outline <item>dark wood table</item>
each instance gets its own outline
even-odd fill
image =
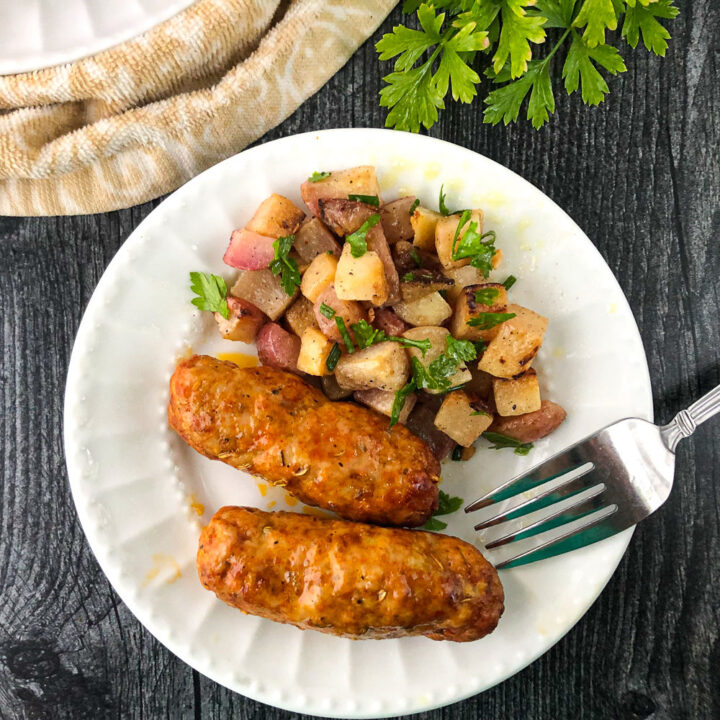
[[[291,715],[249,700],[207,680],[171,654],[142,627],[119,600],[94,559],[78,522],[67,481],[62,442],[62,403],[67,364],[80,317],[104,269],[129,234],[157,202],[97,216],[58,218],[0,218],[0,409],[2,488],[0,511],[0,718],[96,719],[111,718],[275,719]],[[649,359],[657,419],[664,421],[720,381],[720,50],[720,4],[715,0],[683,1],[681,17],[672,24],[673,42],[664,61],[641,50],[625,53],[629,72],[611,82],[611,93],[602,107],[592,110],[558,93],[557,114],[541,133],[522,124],[508,128],[482,125],[480,106],[450,106],[430,134],[481,152],[526,177],[562,206],[591,237],[616,275],[635,313]],[[571,632],[541,659],[499,686],[463,703],[422,715],[426,718],[656,720],[720,718],[720,421],[709,422],[679,448],[676,488],[665,507],[638,528],[625,558],[597,602]],[[340,73],[263,141],[311,129],[342,126],[382,126],[385,119],[376,102],[381,76],[372,43],[368,41]],[[397,9],[380,30],[387,30],[400,16]]]

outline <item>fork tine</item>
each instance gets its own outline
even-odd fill
[[[469,504],[464,509],[466,513],[472,512],[497,501],[507,489],[517,483],[522,483],[518,488],[517,492],[521,492],[543,481],[550,480],[568,471],[576,468],[582,464],[582,458],[573,451],[583,443],[579,443],[553,456],[547,460],[531,468],[526,472],[513,477],[498,487],[492,489],[476,500]]]
[[[581,505],[599,496],[605,491],[606,487],[604,483],[600,483],[587,489],[573,494],[548,506],[508,521],[495,528],[495,532],[489,529],[489,538],[487,532],[481,536],[481,540],[487,549],[492,549],[507,544],[516,540],[517,536],[535,529],[556,518],[564,513]]]
[[[496,568],[500,569],[519,559],[605,521],[617,512],[619,508],[615,503],[601,508],[588,514],[584,515],[552,529],[512,543],[506,546],[512,550],[494,563]]]
[[[519,492],[506,499],[494,503],[481,521],[475,525],[475,530],[480,530],[508,520],[510,514],[515,512],[588,475],[594,468],[593,463],[587,462],[579,466],[556,476],[523,492],[519,486]],[[582,483],[580,487],[587,487],[589,483],[594,484],[598,481],[593,482],[591,477]]]

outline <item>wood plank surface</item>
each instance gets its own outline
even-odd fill
[[[67,481],[62,444],[62,406],[65,375],[73,340],[83,311],[105,267],[131,231],[158,203],[92,217],[0,219],[0,469],[0,718],[71,720],[166,718],[278,720],[292,715],[246,699],[195,673],[151,637],[118,599],[93,558],[77,519]],[[720,4],[715,0],[686,0],[672,28],[673,40],[664,61],[641,50],[625,53],[629,72],[611,81],[611,94],[600,108],[590,109],[558,93],[557,116],[539,133],[523,123],[509,128],[482,125],[480,106],[450,106],[430,134],[476,150],[520,173],[554,199],[591,237],[616,275],[633,308],[649,359],[657,418],[664,421],[720,381]],[[470,700],[419,716],[428,719],[662,720],[720,718],[720,435],[720,422],[709,422],[679,448],[676,488],[665,507],[639,527],[625,558],[598,601],[576,627],[546,655],[505,683]],[[345,126],[382,126],[385,118],[376,101],[382,73],[371,41],[328,84],[263,141],[311,129]],[[401,16],[397,9],[378,32],[387,31]]]

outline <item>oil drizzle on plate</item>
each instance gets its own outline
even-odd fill
[[[181,578],[181,572],[179,564],[172,556],[167,554],[157,553],[152,556],[153,564],[151,568],[146,574],[143,583],[143,587],[147,586],[149,583],[157,578],[159,583],[170,584]]]
[[[190,507],[198,516],[202,516],[205,511],[205,506],[199,502],[195,494],[190,494],[189,501]]]
[[[255,356],[242,353],[217,353],[217,359],[224,361],[234,362],[239,368],[247,368],[256,367],[258,364],[258,358]]]

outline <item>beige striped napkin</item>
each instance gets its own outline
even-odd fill
[[[167,193],[208,167],[237,152],[285,119],[306,99],[319,89],[345,62],[386,16],[397,0],[202,0],[141,36],[102,53],[68,64],[30,73],[0,77],[0,215],[46,215],[95,213],[131,206]]]

